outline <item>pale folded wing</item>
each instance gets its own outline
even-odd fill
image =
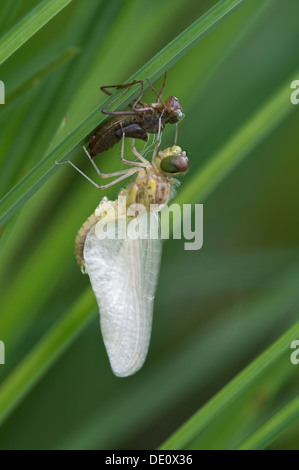
[[[159,229],[159,217],[157,213],[150,215],[146,213],[129,222],[128,229],[133,228],[133,223],[138,219],[138,226],[143,238],[117,240],[118,224],[116,224],[116,239],[109,239],[109,232],[113,233],[113,223],[107,225],[107,238],[99,240],[96,234],[96,225],[91,229],[86,238],[84,249],[84,257],[86,269],[99,306],[101,330],[112,369],[115,375],[122,377],[132,375],[142,367],[147,354],[151,333],[154,298],[158,279],[162,248],[161,238],[155,236]],[[149,218],[151,222],[151,234],[149,228]]]

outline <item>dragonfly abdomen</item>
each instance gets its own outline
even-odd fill
[[[119,116],[113,117],[102,123],[98,128],[94,134],[89,137],[89,150],[91,157],[95,157],[97,154],[105,152],[119,142],[123,136],[138,139],[146,141],[148,140],[147,134],[145,129],[143,129],[139,122],[140,118],[139,115],[130,115],[121,120]]]
[[[85,272],[85,263],[83,255],[84,246],[87,234],[88,234],[91,229],[100,219],[100,217],[95,215],[95,213],[93,213],[84,223],[81,227],[77,234],[75,241],[75,254],[76,260],[83,273]]]

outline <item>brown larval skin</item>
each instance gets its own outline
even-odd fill
[[[159,129],[159,119],[161,119],[161,132],[167,123],[176,124],[180,119],[178,112],[182,110],[179,100],[175,97],[171,96],[163,103],[145,104],[139,107],[136,113],[128,115],[116,115],[103,122],[89,138],[89,152],[92,158],[112,147],[121,140],[124,131],[126,137],[148,141],[147,133],[154,134],[158,133]],[[142,108],[151,108],[144,110]]]

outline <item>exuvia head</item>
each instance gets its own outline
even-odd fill
[[[171,96],[166,99],[164,103],[165,105],[165,112],[168,116],[168,122],[171,123],[176,123],[182,120],[185,116],[182,111],[182,108],[178,98],[174,97],[175,96]]]

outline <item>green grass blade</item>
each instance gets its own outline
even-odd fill
[[[0,423],[2,423],[5,419],[17,405],[22,398],[29,392],[34,385],[62,353],[71,342],[82,330],[92,318],[95,313],[94,304],[94,298],[89,288],[76,302],[74,306],[52,327],[40,341],[19,364],[3,383],[0,390]]]
[[[299,397],[297,397],[292,400],[267,421],[258,429],[250,436],[246,439],[237,448],[237,450],[260,450],[266,448],[282,434],[292,425],[295,420],[298,420],[299,416]]]
[[[159,449],[183,449],[207,427],[212,422],[219,417],[229,404],[230,404],[239,396],[259,377],[285,353],[289,348],[291,343],[299,334],[299,322],[292,327],[269,348],[234,379],[215,396],[163,444]],[[286,421],[293,406],[297,409],[298,404],[297,402],[285,411],[285,415],[279,416],[277,426],[284,418]]]
[[[105,118],[97,108],[90,116],[75,129],[41,162],[32,169],[0,202],[0,225],[10,218],[16,211],[57,169],[55,166],[55,161],[64,159],[74,148],[80,144],[93,129],[105,119]],[[211,31],[238,8],[247,2],[245,0],[221,0],[218,4],[197,20],[163,49],[135,74],[128,79],[130,81],[137,78],[144,77],[148,77],[153,81],[166,69],[180,58],[184,54],[194,46]],[[125,97],[118,99],[118,107],[131,101],[136,92],[129,90]],[[108,98],[103,104],[104,107],[112,98]]]
[[[34,35],[38,31],[73,0],[45,0],[40,3],[26,16],[8,31],[0,41],[0,64],[1,64]]]

